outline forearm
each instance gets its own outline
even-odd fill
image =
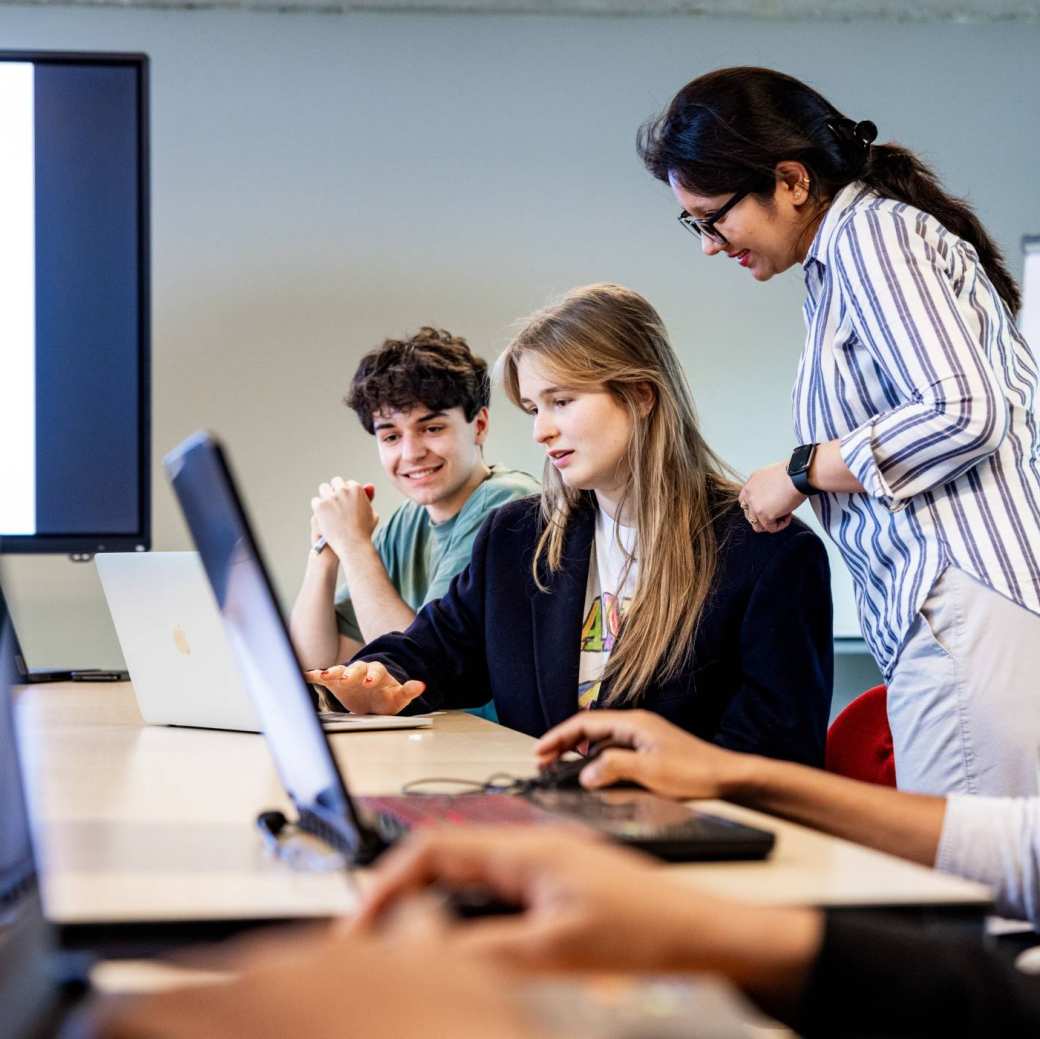
[[[840,451],[841,440],[837,439],[831,441],[818,443],[807,475],[811,486],[821,491],[836,493],[862,493],[865,489],[858,479],[845,464]]]
[[[290,618],[290,632],[301,666],[305,668],[323,668],[338,663],[339,635],[335,617],[334,598],[338,567],[330,548],[320,555],[310,552],[302,586],[294,604]]]
[[[770,1013],[782,1019],[789,1019],[798,1003],[822,941],[823,919],[819,911],[803,908],[767,908],[722,900],[691,898],[689,892],[676,886],[675,897],[668,902],[673,912],[667,935],[658,935],[664,960],[653,968],[678,973],[709,971],[727,977]]]
[[[488,701],[491,687],[488,669],[486,616],[490,613],[486,605],[483,561],[485,540],[478,537],[471,564],[452,582],[447,594],[424,607],[405,633],[388,633],[365,647],[362,659],[382,663],[400,682],[407,678],[422,681],[426,687],[421,706],[426,710],[480,706]]]
[[[343,558],[352,601],[358,623],[366,644],[389,632],[406,630],[415,618],[415,613],[403,600],[391,582],[381,558],[373,545],[368,543],[351,548]]]
[[[934,866],[946,808],[945,798],[904,793],[885,787],[856,781],[815,769],[754,756],[742,756],[732,764],[731,774],[722,783],[721,796],[729,800],[769,812],[855,842],[930,866]]]

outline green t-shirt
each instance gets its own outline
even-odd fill
[[[374,537],[374,544],[391,582],[404,602],[414,611],[446,594],[452,580],[469,562],[475,537],[487,514],[507,502],[540,493],[540,485],[529,474],[491,465],[491,476],[475,489],[456,516],[441,523],[432,523],[425,507],[409,501],[395,511],[388,522],[380,526]],[[339,633],[360,642],[364,642],[349,595],[349,589],[344,587],[337,594],[335,605]],[[471,712],[496,720],[493,705]]]

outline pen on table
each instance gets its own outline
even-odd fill
[[[313,544],[312,549],[315,555],[320,554],[328,544],[327,540],[324,536],[320,536]],[[363,488],[366,495],[370,502],[373,500],[375,491],[374,485],[366,484]]]

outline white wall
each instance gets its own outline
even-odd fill
[[[882,135],[913,146],[938,166],[951,190],[970,197],[1019,270],[1018,238],[1040,228],[1038,119],[1040,26],[754,21],[696,18],[639,19],[413,15],[323,15],[0,7],[0,37],[6,47],[141,50],[152,56],[155,548],[186,548],[189,540],[157,464],[164,450],[200,425],[220,431],[229,442],[284,598],[293,595],[306,545],[308,500],[318,482],[332,474],[373,476],[371,441],[339,403],[359,354],[385,337],[431,322],[464,334],[489,358],[507,341],[511,322],[555,293],[592,280],[618,280],[644,292],[661,310],[687,366],[708,438],[743,471],[785,457],[791,445],[789,391],[801,344],[801,281],[797,271],[762,287],[734,264],[706,260],[676,223],[671,195],[644,173],[632,145],[636,128],[693,75],[722,64],[763,63],[809,79],[852,117],[874,119]],[[58,559],[11,557],[5,568],[31,663],[117,664],[120,658],[92,568]],[[499,396],[494,407],[490,457],[534,470],[540,466],[525,420]],[[855,630],[844,573],[838,584],[838,627]],[[378,504],[387,513],[395,498],[377,474]]]

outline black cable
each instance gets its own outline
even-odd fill
[[[401,793],[405,795],[414,794],[425,796],[420,787],[432,784],[453,784],[468,788],[461,791],[457,796],[467,796],[485,794],[520,794],[529,789],[530,779],[524,779],[505,772],[495,772],[484,781],[480,781],[450,777],[426,777],[410,781],[402,785]]]

